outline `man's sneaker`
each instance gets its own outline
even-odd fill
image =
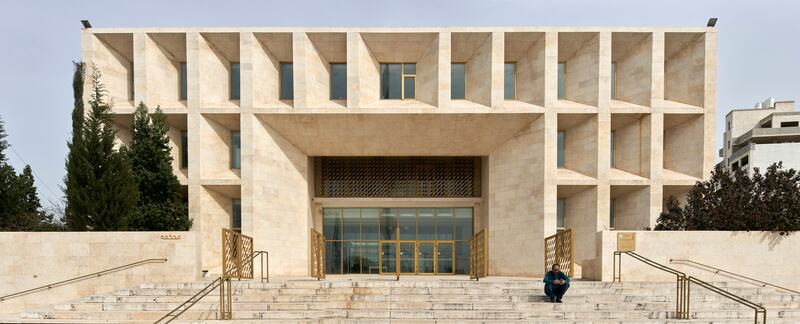
[[[557,299],[556,302],[558,303],[562,303],[562,300],[561,299]]]

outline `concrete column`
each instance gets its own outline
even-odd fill
[[[558,77],[557,73],[558,65],[558,32],[549,31],[545,33],[545,61],[544,74],[545,86],[544,103],[546,108],[551,109],[556,105],[558,92],[557,91],[557,87]]]
[[[611,85],[611,57],[612,51],[611,32],[602,32],[598,34],[599,40],[599,56],[598,73],[599,77],[598,94],[598,114],[597,141],[598,145],[597,160],[597,217],[595,227],[597,231],[607,229],[610,219],[610,188],[608,174],[610,167],[610,144],[611,122],[611,111],[610,107],[611,101],[610,93]],[[593,240],[595,238],[592,237],[588,238],[580,238]]]
[[[240,192],[241,208],[242,233],[252,237],[256,240],[264,239],[254,236],[254,208],[253,204],[254,198],[254,183],[252,175],[254,171],[253,165],[254,139],[253,124],[257,122],[257,117],[253,114],[254,96],[255,89],[254,84],[253,55],[258,41],[252,33],[243,31],[240,35],[240,86],[241,90],[240,97],[240,133],[241,155],[241,166],[240,170],[241,180]]]
[[[451,32],[440,32],[438,35],[438,74],[438,102],[436,106],[439,108],[449,108],[451,99],[450,97],[451,79]]]
[[[146,51],[147,47],[147,42],[149,42],[149,36],[145,33],[133,33],[133,50],[134,62],[133,66],[134,72],[134,108],[141,102],[148,102],[147,97],[147,81],[146,72],[150,62],[147,62],[147,55]]]
[[[199,110],[200,87],[199,72],[199,50],[200,34],[196,32],[186,33],[187,63],[187,121],[188,153],[188,205],[189,215],[193,217],[193,223],[192,230],[198,233],[196,237],[196,248],[201,270],[208,269],[206,260],[203,260],[202,242],[211,238],[204,238],[200,230],[203,224],[202,213],[203,189],[200,181],[201,171],[200,161],[203,145],[199,132],[202,116]]]
[[[360,106],[360,86],[359,77],[360,73],[359,64],[361,64],[359,57],[359,51],[363,45],[358,32],[348,32],[346,38],[347,36],[347,108],[355,108]]]
[[[650,209],[649,207],[650,218],[649,227],[654,227],[662,208],[663,198],[663,147],[664,125],[663,103],[664,101],[664,62],[665,40],[664,32],[654,32],[652,35],[652,67],[651,90],[651,135],[650,148],[651,152],[650,159]]]
[[[254,100],[254,90],[253,59],[253,53],[255,44],[257,41],[252,32],[241,32],[239,36],[239,41],[240,55],[239,59],[240,69],[240,108],[243,112],[248,111],[252,111]]]
[[[504,101],[504,32],[492,32],[490,37],[491,45],[491,106],[493,108],[502,108]]]
[[[293,32],[293,65],[294,87],[294,108],[308,108],[308,98],[307,62],[306,62],[309,49],[310,42],[306,33],[302,32]]]
[[[557,192],[556,177],[557,165],[556,161],[557,157],[557,114],[552,111],[546,111],[541,118],[544,118],[544,152],[543,156],[544,162],[544,185],[543,189],[544,211],[543,215],[544,237],[556,234],[557,224]]]
[[[711,171],[714,167],[716,159],[716,97],[717,93],[716,89],[717,61],[717,36],[716,29],[712,28],[708,28],[708,30],[705,34],[705,53],[704,57],[705,61],[704,82],[704,107],[705,111],[704,122],[704,148],[703,171],[703,179],[707,179],[710,175]]]

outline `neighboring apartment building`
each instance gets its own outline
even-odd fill
[[[327,238],[327,273],[393,273],[398,262],[403,273],[459,274],[469,272],[469,239],[483,229],[488,235],[488,266],[490,275],[541,276],[544,268],[544,238],[566,227],[574,230],[575,261],[582,267],[593,267],[599,230],[652,228],[668,195],[683,196],[696,181],[707,177],[715,162],[716,32],[713,28],[255,28],[85,29],[82,34],[82,59],[100,68],[111,99],[120,143],[129,143],[132,113],[138,101],[167,113],[176,174],[183,185],[202,252],[201,269],[220,272],[220,229],[231,228],[253,237],[257,250],[269,250],[271,273],[281,275],[308,275],[311,229],[322,232]]]
[[[750,172],[755,168],[759,168],[763,174],[767,167],[776,162],[783,161],[783,168],[792,168],[800,170],[800,112],[795,111],[795,101],[775,101],[772,97],[761,103],[756,104],[755,109],[735,109],[726,114],[726,121],[723,146],[719,151],[719,157],[724,159],[719,163],[729,168],[742,168]]]

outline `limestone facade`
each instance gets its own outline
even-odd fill
[[[186,133],[187,142],[172,138],[174,157],[178,162],[184,144],[188,147],[188,167],[175,162],[175,172],[187,190],[189,209],[200,244],[201,269],[219,273],[219,229],[231,226],[232,199],[241,199],[241,232],[254,237],[257,250],[269,250],[271,273],[277,275],[307,275],[309,271],[309,230],[322,230],[322,207],[473,206],[475,230],[489,231],[489,275],[541,276],[543,269],[543,238],[557,232],[557,200],[564,199],[565,226],[576,230],[576,261],[580,266],[596,258],[597,232],[610,229],[611,204],[614,200],[615,229],[636,230],[653,226],[667,196],[682,196],[694,182],[707,176],[715,161],[716,31],[710,28],[253,28],[85,29],[82,33],[82,59],[100,68],[112,99],[120,145],[130,141],[130,120],[135,103],[144,102],[152,109],[159,105],[168,115],[171,137]],[[313,158],[321,156],[482,156],[481,198],[315,198]],[[380,100],[380,63],[416,63],[416,100]],[[330,100],[331,63],[347,63],[347,100]],[[465,63],[466,94],[464,100],[450,100],[451,63]],[[293,63],[293,97],[284,99],[280,94],[280,63]],[[516,99],[504,99],[504,63],[516,63]],[[233,131],[241,136],[241,168],[231,168],[230,152]],[[240,70],[240,96],[230,99],[231,68],[237,63]],[[565,132],[564,168],[557,167],[557,133]],[[565,97],[558,98],[558,63],[566,64]],[[181,98],[181,66],[186,66],[187,97]],[[611,64],[617,65],[612,79]]]

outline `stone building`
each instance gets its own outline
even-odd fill
[[[784,168],[792,168],[800,170],[800,112],[795,111],[795,101],[775,101],[772,97],[761,103],[756,104],[754,109],[735,109],[726,114],[726,121],[723,146],[719,151],[719,157],[724,159],[719,163],[728,168],[742,168],[751,173],[754,168],[759,168],[763,173],[767,167],[776,162],[783,162]]]
[[[327,236],[327,273],[390,273],[397,264],[404,273],[463,273],[468,270],[469,238],[483,229],[488,237],[488,274],[538,276],[544,272],[543,239],[565,227],[574,230],[575,262],[585,269],[596,264],[599,230],[639,230],[653,227],[666,197],[685,194],[695,182],[707,176],[715,161],[716,33],[713,28],[217,28],[139,29],[89,28],[82,31],[82,59],[100,69],[113,103],[119,143],[129,143],[132,112],[139,101],[168,114],[175,173],[184,185],[199,251],[199,269],[220,272],[220,229],[231,228],[253,237],[257,250],[269,250],[271,273],[279,275],[309,275],[310,235],[312,228]]]

